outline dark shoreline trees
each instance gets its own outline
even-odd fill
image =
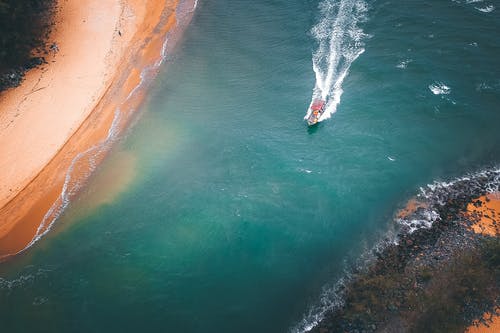
[[[0,91],[19,85],[26,71],[43,63],[44,62],[43,55],[46,50],[45,45],[49,35],[55,10],[56,0],[0,0]]]

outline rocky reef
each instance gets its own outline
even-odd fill
[[[352,277],[339,288],[338,292],[343,301],[326,314],[319,324],[310,331],[316,333],[342,332],[463,332],[474,320],[485,321],[482,313],[489,312],[494,313],[499,304],[500,286],[500,242],[499,238],[500,212],[471,210],[487,204],[490,199],[485,195],[500,192],[500,170],[489,170],[462,178],[449,183],[435,183],[420,189],[420,193],[394,218],[401,227],[397,239],[374,251],[373,259],[366,268],[355,270]],[[487,217],[497,233],[491,234],[479,233],[472,228]]]

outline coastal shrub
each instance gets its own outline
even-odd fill
[[[330,324],[322,327],[324,332],[337,332],[350,331],[353,327],[370,332],[381,326],[383,332],[397,332],[401,331],[416,332],[461,332],[483,313],[494,307],[499,290],[498,281],[500,281],[500,242],[497,238],[480,240],[479,245],[457,253],[450,260],[435,266],[434,261],[423,262],[419,265],[408,265],[407,259],[396,256],[388,256],[390,261],[379,262],[365,272],[360,274],[346,286],[345,305],[330,315],[328,320]],[[402,265],[406,269],[399,269]]]
[[[42,63],[43,59],[44,46],[49,34],[55,6],[55,0],[0,0],[0,91],[12,86],[18,85],[21,81],[25,71]]]
[[[414,327],[414,332],[463,332],[463,328],[469,325],[473,318],[479,316],[490,306],[496,302],[495,298],[498,293],[498,239],[483,242],[479,250],[470,250],[459,255],[448,265],[440,270],[433,273],[431,283],[418,301],[425,306],[415,307],[420,310],[410,316],[410,327]]]
[[[437,207],[442,219],[431,228],[418,230],[411,234],[402,236],[399,244],[392,244],[376,254],[376,259],[366,270],[359,272],[343,288],[344,304],[326,315],[324,319],[311,333],[334,332],[429,332],[462,332],[475,321],[483,320],[483,314],[495,312],[499,305],[500,283],[500,238],[478,235],[467,229],[466,225],[473,224],[474,220],[462,220],[468,217],[462,214],[472,199],[464,195],[447,200],[445,205]]]
[[[420,279],[424,282],[426,283],[427,282],[431,279],[433,274],[432,270],[426,267],[424,267],[420,273]]]
[[[496,272],[497,278],[500,273],[500,238],[496,237],[494,238],[485,240],[481,249],[483,259],[488,266]]]

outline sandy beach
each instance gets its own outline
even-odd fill
[[[25,81],[18,87],[0,94],[0,217],[0,259],[19,252],[49,228],[52,221],[66,204],[70,196],[75,194],[91,171],[104,157],[117,132],[126,125],[132,113],[143,100],[142,81],[141,74],[145,68],[159,65],[166,35],[176,22],[175,14],[177,0],[158,1],[120,0],[90,0],[83,2],[75,0],[59,0],[54,28],[49,42],[57,44],[57,50],[47,57],[48,64],[27,73]]]

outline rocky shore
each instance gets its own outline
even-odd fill
[[[500,223],[500,212],[483,213],[492,221],[496,231],[494,236],[474,232],[472,226],[480,222],[483,214],[468,211],[467,207],[480,207],[486,203],[479,199],[486,194],[499,192],[500,169],[481,172],[449,183],[436,183],[423,188],[410,207],[395,218],[401,227],[396,242],[389,242],[379,250],[375,250],[372,262],[365,268],[355,271],[352,277],[338,291],[344,302],[325,315],[311,333],[348,332],[463,332],[474,322],[479,325],[489,320],[482,315],[487,312],[494,314],[499,305],[500,285],[500,242],[498,236],[498,227]]]

